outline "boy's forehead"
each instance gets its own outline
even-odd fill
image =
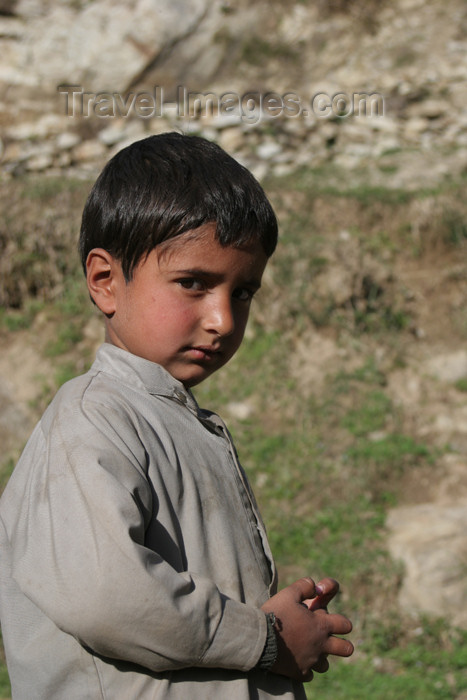
[[[204,260],[207,264],[214,254],[223,258],[223,253],[227,255],[233,251],[245,252],[262,260],[266,255],[260,242],[256,240],[240,245],[231,246],[221,245],[216,236],[216,223],[208,223],[196,229],[188,231],[164,242],[156,247],[154,251],[160,263],[172,261],[183,258],[187,260],[191,257]]]
[[[198,228],[187,231],[163,242],[156,247],[158,253],[164,255],[167,253],[172,254],[182,251],[192,250],[194,252],[201,249],[205,250],[213,246],[216,241],[216,223],[207,223]]]

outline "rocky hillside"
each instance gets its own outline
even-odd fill
[[[271,302],[267,320],[293,339],[290,371],[301,377],[304,393],[323,391],[322,378],[344,366],[359,367],[370,356],[384,372],[387,394],[404,417],[405,430],[443,451],[437,462],[437,472],[405,479],[403,505],[388,514],[391,552],[406,563],[406,573],[401,591],[401,606],[430,612],[435,588],[440,611],[467,628],[465,566],[467,559],[467,410],[465,388],[467,380],[467,280],[465,206],[462,184],[467,164],[467,112],[465,94],[467,75],[467,4],[462,0],[426,3],[422,0],[358,0],[261,2],[193,0],[139,0],[130,6],[122,0],[75,1],[0,0],[0,119],[1,151],[0,298],[5,308],[23,309],[31,298],[49,301],[58,296],[74,267],[68,260],[87,183],[114,152],[135,139],[170,129],[200,133],[215,140],[255,171],[270,193],[285,227],[312,214],[313,224],[325,240],[314,256],[313,285],[307,290],[302,283],[311,273],[300,249],[290,263],[295,274],[284,313],[284,294]],[[58,332],[49,316],[38,313],[30,330],[2,331],[0,365],[0,429],[6,453],[15,453],[43,405],[44,376],[50,375],[55,361],[37,352]],[[356,341],[343,319],[386,317],[390,309],[390,322],[402,324],[396,352],[389,339]],[[98,322],[92,316],[74,350],[77,357],[101,340]],[[46,181],[56,189],[59,177],[62,189],[51,198]],[[24,179],[41,183],[33,190],[23,185]],[[307,320],[290,327],[291,318]],[[378,196],[370,206],[364,199]]]
[[[50,2],[33,0],[3,0],[0,18],[0,123],[3,146],[2,172],[93,173],[115,150],[134,138],[169,128],[193,130],[217,139],[262,176],[267,172],[283,173],[304,164],[316,167],[332,161],[338,172],[338,181],[365,181],[408,189],[435,185],[464,171],[467,155],[467,119],[465,107],[467,9],[464,0],[426,3],[421,0],[397,0],[393,2],[369,0],[335,0],[331,2],[263,2],[188,0],[126,3],[120,0]]]

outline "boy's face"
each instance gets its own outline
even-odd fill
[[[189,232],[155,249],[139,263],[130,282],[125,281],[119,263],[112,259],[111,304],[103,307],[95,296],[96,303],[106,314],[106,340],[134,354],[160,364],[174,377],[189,387],[196,385],[225,364],[234,354],[241,344],[249,314],[251,299],[260,285],[267,258],[259,242],[240,248],[222,247],[215,238],[215,225],[207,225],[198,230],[195,237]]]

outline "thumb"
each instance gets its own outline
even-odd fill
[[[316,588],[314,580],[309,577],[303,577],[294,582],[288,587],[294,592],[297,602],[301,602],[306,599],[313,598],[316,596]]]

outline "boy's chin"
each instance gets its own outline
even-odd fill
[[[185,387],[185,388],[190,389],[198,385],[213,374],[215,370],[203,373],[202,376],[191,376],[187,378],[179,378],[179,381],[181,381]]]
[[[185,388],[190,389],[198,385],[208,378],[222,367],[223,365],[210,368],[202,367],[198,367],[193,371],[185,373],[180,373],[180,375],[174,377],[184,384]]]

